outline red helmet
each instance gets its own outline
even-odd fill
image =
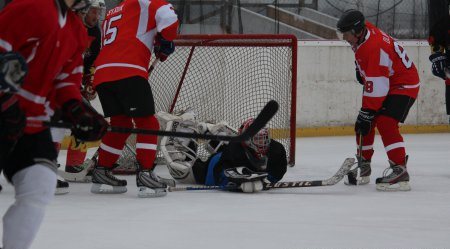
[[[251,138],[243,143],[246,146],[250,148],[254,151],[256,156],[260,159],[266,156],[268,152],[270,142],[270,138],[268,129],[263,127],[260,131]],[[244,122],[239,129],[239,134],[241,134],[252,124],[254,120],[253,118],[250,118]]]

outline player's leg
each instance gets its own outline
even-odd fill
[[[61,144],[66,134],[66,129],[52,128],[51,129],[51,134],[52,138],[57,154],[59,154],[61,148]],[[59,178],[61,179],[57,179],[55,194],[60,195],[69,193],[69,183],[60,177]],[[60,166],[58,163],[58,167]]]
[[[77,173],[83,170],[82,166],[84,162],[87,152],[87,143],[85,142],[76,140],[74,136],[70,136],[70,139],[69,144],[67,150],[66,162],[65,171],[71,173]]]
[[[384,172],[382,177],[376,179],[377,190],[388,191],[394,191],[398,190],[403,191],[407,191],[411,189],[409,182],[409,175],[406,168],[407,160],[404,141],[400,133],[398,124],[405,120],[411,107],[415,101],[415,99],[405,95],[388,95],[383,104],[383,107],[377,119],[377,127],[383,142],[389,161],[390,167]]]
[[[127,191],[126,187],[127,183],[126,180],[122,180],[115,177],[112,172],[113,166],[121,154],[122,149],[129,134],[121,133],[107,132],[102,139],[98,152],[98,160],[92,173],[92,182],[91,193],[123,193]],[[121,94],[117,88],[117,84],[121,81],[113,82],[114,83],[109,82],[101,84],[96,88],[105,116],[110,117],[110,125],[115,126],[133,128],[132,119],[122,113],[125,113],[118,97]]]
[[[375,135],[376,119],[373,122],[373,127],[367,136],[363,136],[362,141],[362,152],[359,151],[360,145],[360,139],[359,134],[356,135],[356,139],[357,151],[356,156],[359,161],[358,166],[350,171],[345,178],[344,183],[347,185],[364,185],[370,183],[371,167],[371,160],[374,153],[373,147]],[[361,157],[359,156],[361,153]]]
[[[123,105],[127,116],[132,117],[136,128],[141,129],[159,130],[159,125],[158,121],[154,115],[155,111],[153,96],[150,86],[146,78],[139,77],[132,77],[118,86],[121,87],[121,92],[124,93],[121,97],[121,102]],[[167,195],[167,183],[154,173],[154,163],[157,151],[157,143],[158,139],[156,135],[137,134],[136,139],[136,156],[139,166],[136,175],[136,184],[139,189],[138,196],[141,197],[155,197]]]
[[[35,237],[43,219],[46,207],[53,197],[55,191],[56,181],[56,169],[57,167],[55,163],[57,155],[49,130],[31,135],[25,135],[20,138],[16,146],[10,155],[6,158],[4,166],[4,173],[6,177],[14,186],[16,199],[3,217],[3,244],[4,248],[28,248]]]

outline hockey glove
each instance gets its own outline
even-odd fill
[[[19,89],[28,71],[28,68],[25,59],[18,53],[10,51],[12,52],[0,53],[0,91],[9,92],[17,92]]]
[[[102,138],[108,128],[108,124],[104,117],[80,101],[76,100],[70,100],[64,104],[62,109],[63,113],[63,119],[73,124],[72,133],[76,139],[83,141],[96,141]]]
[[[162,62],[164,62],[168,57],[170,55],[175,51],[175,46],[173,41],[169,41],[163,38],[161,34],[159,33],[158,33],[155,38],[154,45],[154,52],[157,58]]]
[[[245,167],[238,167],[234,168],[229,168],[224,170],[224,175],[228,181],[228,185],[234,186],[238,186],[242,192],[250,193],[257,192],[263,190],[263,180],[267,177],[267,173],[263,172],[255,172]]]
[[[355,131],[357,134],[361,134],[362,136],[366,136],[370,131],[372,128],[372,123],[375,117],[375,111],[368,109],[361,109],[357,118],[355,125]]]
[[[446,78],[445,70],[447,66],[446,59],[447,61],[447,59],[445,54],[441,52],[438,52],[434,53],[429,56],[429,60],[431,61],[432,65],[432,74],[443,79],[444,81]]]

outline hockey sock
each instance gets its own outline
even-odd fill
[[[35,164],[16,173],[12,178],[15,190],[15,195],[16,201],[9,208],[3,217],[3,248],[29,248],[37,233],[44,217],[46,207],[53,198],[55,192],[56,182],[56,175],[49,167],[39,164]]]
[[[157,136],[151,135],[137,134],[136,147],[136,152],[137,156],[136,157],[142,168],[143,169],[152,169],[154,161],[156,157],[157,147]],[[139,117],[133,118],[137,128],[142,129],[146,129],[159,130],[159,123],[155,116],[153,115],[146,117]]]
[[[117,161],[121,154],[126,141],[130,134],[126,133],[121,133],[107,132],[103,138],[100,146],[98,160],[98,165],[105,167],[112,167],[115,162]],[[132,120],[129,116],[120,115],[111,117],[110,122],[111,126],[114,126],[132,128],[133,126]]]
[[[77,140],[72,136],[71,135],[69,145],[67,150],[66,167],[76,166],[81,165],[84,161],[87,151],[87,143],[79,141],[75,141]]]
[[[364,159],[370,161],[372,157],[374,152],[373,147],[374,140],[375,136],[375,129],[372,129],[367,135],[363,137],[362,142],[362,152],[361,154]],[[359,136],[357,133],[356,137],[357,151],[357,155],[359,155]]]
[[[406,165],[405,159],[406,155],[404,142],[402,137],[399,131],[398,121],[391,117],[381,115],[378,117],[377,126],[378,130],[380,134],[388,157],[391,161],[397,165]]]

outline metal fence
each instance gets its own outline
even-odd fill
[[[174,6],[179,16],[182,28],[180,29],[182,33],[240,33],[244,30],[250,30],[256,24],[243,21],[240,13],[243,9],[251,11],[258,15],[266,15],[267,6],[271,5],[281,9],[290,11],[299,15],[302,8],[310,8],[337,18],[347,9],[357,9],[363,12],[366,16],[368,20],[396,38],[421,39],[426,38],[428,34],[428,0],[308,0],[272,0],[268,1],[262,0],[169,0]],[[276,15],[273,19],[275,25],[283,25]],[[232,26],[238,24],[240,29],[233,31]],[[192,29],[183,28],[183,25],[189,26],[198,28]],[[278,32],[279,28],[275,28],[274,33]]]
[[[286,10],[295,14],[301,14],[302,8],[309,8],[336,18],[344,11],[348,9],[357,9],[363,12],[368,20],[389,34],[397,38],[414,39],[425,39],[428,35],[428,4],[429,0],[168,0],[176,9],[181,24],[180,33],[184,34],[189,33],[205,34],[212,33],[254,33],[259,31],[251,32],[260,25],[274,25],[275,28],[263,32],[277,33],[286,32],[286,28],[280,30],[280,26],[286,25],[280,19],[278,15],[267,17],[268,6],[273,6],[277,9]],[[107,8],[111,8],[117,4],[119,0],[106,0]],[[5,2],[10,0],[0,0],[0,10]],[[271,24],[260,22],[270,18]],[[242,17],[245,11],[245,19]]]

